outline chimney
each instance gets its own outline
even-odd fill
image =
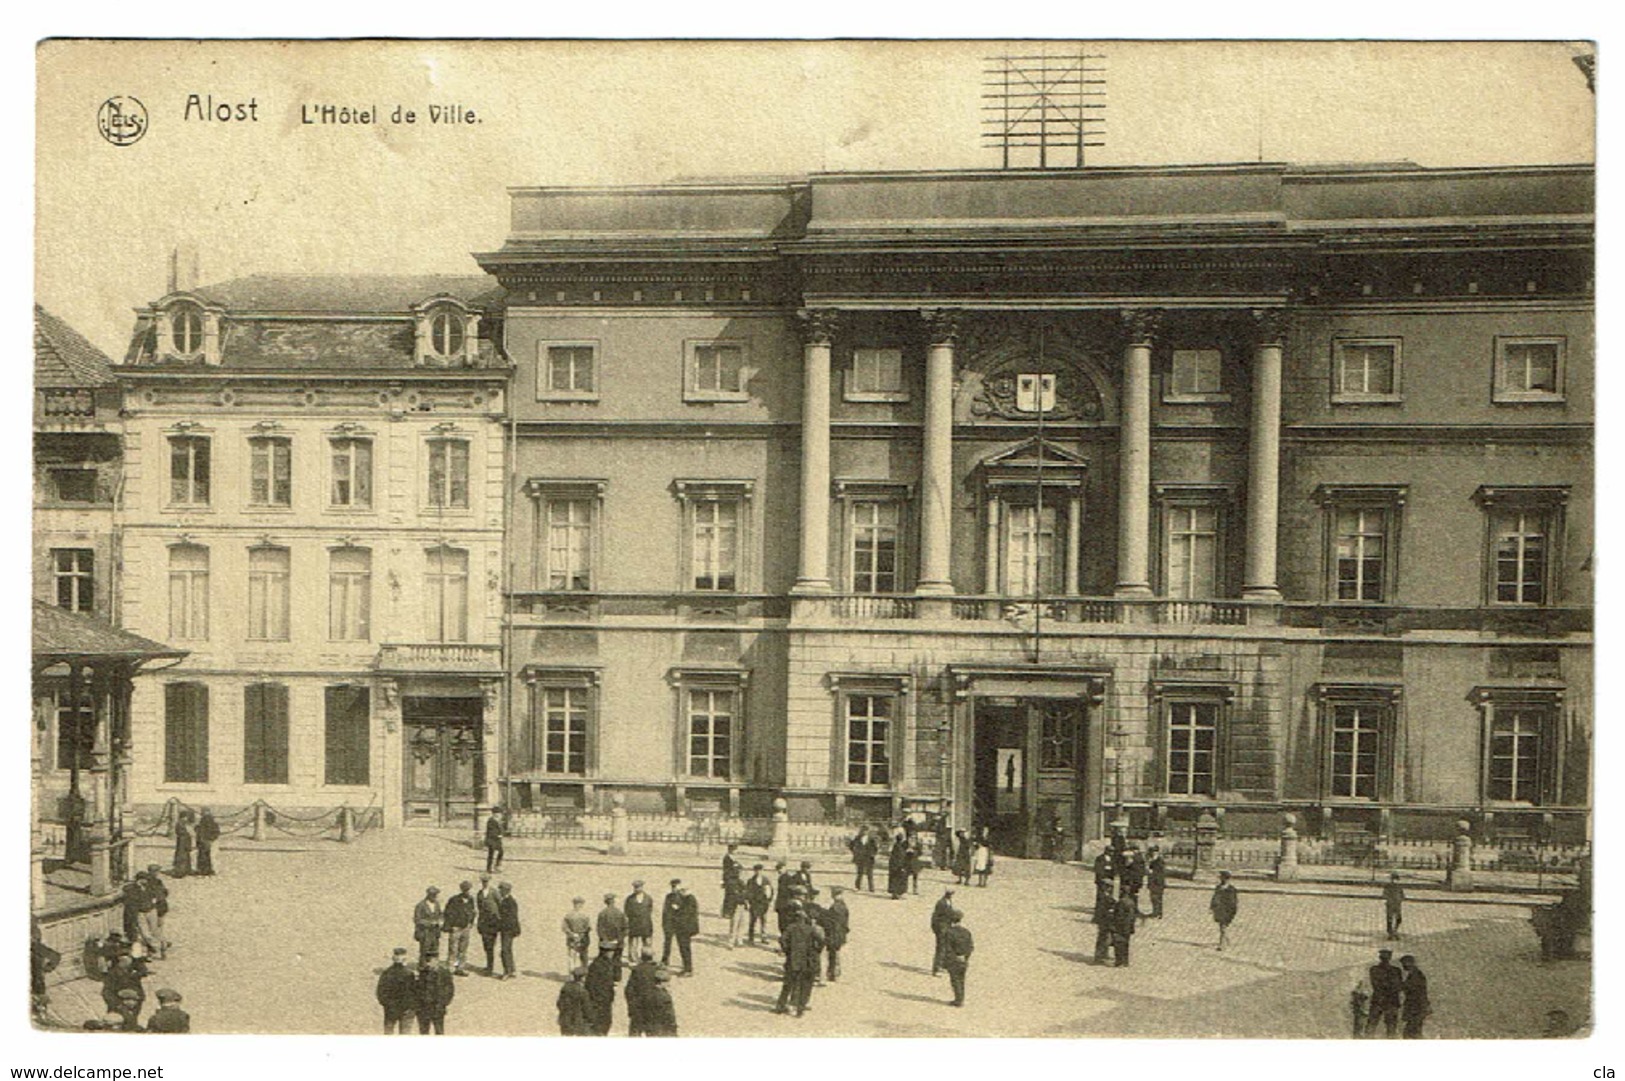
[[[170,255],[168,271],[168,293],[195,290],[198,284],[198,251],[191,243],[174,246]]]

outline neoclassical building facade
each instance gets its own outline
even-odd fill
[[[1588,167],[1432,169],[1400,164],[1319,168],[1269,164],[1048,171],[816,174],[809,178],[678,183],[642,188],[515,188],[509,240],[477,259],[503,288],[509,399],[506,800],[520,810],[601,809],[614,793],[642,812],[761,814],[782,793],[795,817],[858,820],[940,809],[959,827],[986,826],[1002,852],[1031,855],[1058,828],[1073,849],[1118,815],[1151,827],[1219,806],[1236,829],[1274,829],[1289,809],[1314,831],[1443,838],[1463,815],[1502,836],[1583,837],[1591,795],[1592,173]]]
[[[482,278],[255,277],[173,292],[140,311],[128,355],[116,371],[124,392],[125,486],[120,512],[123,625],[188,651],[184,663],[138,681],[132,708],[135,748],[130,801],[141,811],[174,801],[236,810],[258,801],[293,816],[314,816],[344,806],[388,824],[472,824],[496,784],[502,715],[501,612],[505,397],[509,371],[500,344],[500,310],[488,311],[490,284]]]

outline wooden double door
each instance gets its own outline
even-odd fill
[[[1030,858],[1072,858],[1083,833],[1087,782],[1086,757],[1088,708],[1081,698],[996,696],[975,699],[973,767],[973,829],[985,829],[996,854]]]
[[[476,817],[477,794],[481,789],[483,699],[476,697],[406,697],[402,698],[404,821],[409,825],[442,826],[471,825]]]

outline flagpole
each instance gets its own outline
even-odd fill
[[[1044,355],[1044,328],[1039,329],[1039,371],[1036,375],[1035,404],[1038,413],[1037,436],[1036,502],[1033,540],[1034,544],[1033,574],[1034,620],[1033,663],[1040,664],[1042,637],[1042,584],[1044,464],[1045,456],[1044,444],[1045,392]]]

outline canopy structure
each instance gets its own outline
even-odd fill
[[[43,905],[46,852],[56,847],[47,840],[60,827],[62,861],[88,864],[92,894],[106,895],[130,875],[130,860],[123,825],[130,761],[130,702],[134,675],[151,662],[183,659],[187,653],[124,631],[97,617],[70,612],[35,600],[33,609],[32,674],[34,717],[31,853],[33,897],[36,909]],[[42,782],[53,712],[58,724],[57,765],[70,773],[67,796],[55,801]]]

